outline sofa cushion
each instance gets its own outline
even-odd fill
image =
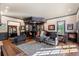
[[[3,40],[7,38],[7,33],[0,33],[0,40]]]
[[[58,36],[57,35],[55,32],[51,32],[50,34],[50,38],[53,39],[54,39]]]
[[[22,35],[19,35],[15,37],[14,37],[13,41],[15,42],[13,43],[16,43],[20,41],[24,41],[26,39],[26,35],[24,34],[20,34]]]

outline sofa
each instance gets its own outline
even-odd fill
[[[23,41],[27,40],[26,39],[26,34],[25,33],[21,33],[21,34],[17,36],[12,39],[13,42],[16,43]]]
[[[41,36],[39,41],[44,42],[51,45],[58,45],[58,43],[57,34],[54,32],[49,32],[49,34],[47,35],[43,35],[42,38]]]
[[[6,39],[7,37],[7,33],[0,33],[0,41]]]

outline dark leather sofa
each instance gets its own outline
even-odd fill
[[[26,40],[26,36],[27,37],[25,33],[21,33],[21,34],[17,36],[12,39],[14,43],[18,44],[16,43]]]

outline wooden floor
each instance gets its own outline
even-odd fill
[[[60,52],[63,53],[65,54],[65,52],[67,56],[79,56],[79,44],[78,43],[69,41],[70,42],[65,43],[67,44],[60,42],[59,45],[60,46],[64,49]],[[66,50],[65,51],[65,49],[66,49]]]
[[[15,44],[12,44],[10,40],[4,40],[3,43],[2,49],[1,49],[3,57],[4,56],[22,56],[26,55],[23,51],[17,48]]]

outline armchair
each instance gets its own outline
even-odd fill
[[[46,43],[53,45],[58,45],[58,43],[57,34],[55,32],[51,32],[49,37],[50,37],[47,41],[46,39]]]
[[[50,32],[48,36],[47,36],[44,34],[40,36],[40,41],[43,42],[47,43],[48,44],[54,45],[58,45],[58,41],[57,34],[54,32]]]

